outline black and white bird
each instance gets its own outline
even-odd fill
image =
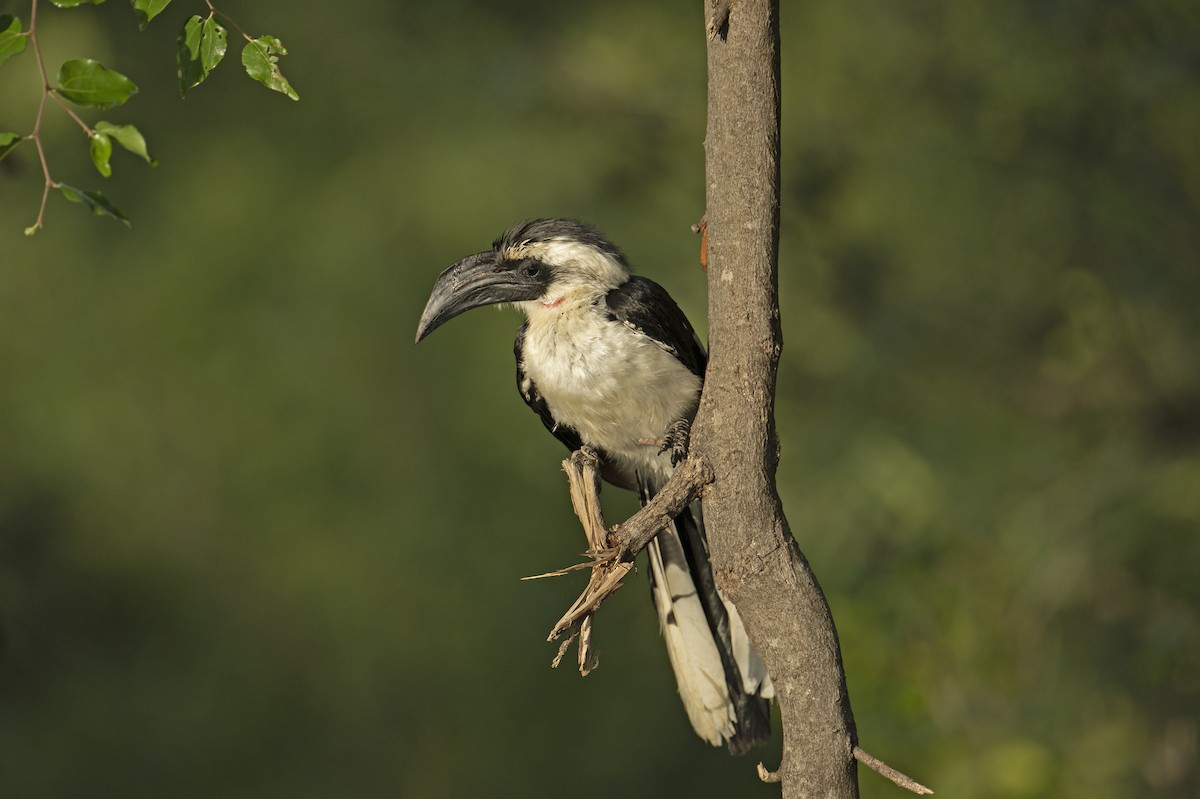
[[[690,422],[696,413],[706,366],[706,353],[684,313],[662,287],[647,278],[631,275],[625,256],[593,227],[572,220],[544,219],[519,224],[498,238],[489,250],[466,257],[446,269],[437,279],[418,326],[417,342],[454,316],[483,305],[510,304],[524,312],[526,320],[516,335],[517,384],[522,397],[549,430],[572,451],[586,445],[600,457],[602,475],[609,483],[638,492],[644,505],[661,488],[685,453]],[[769,739],[769,701],[775,692],[765,668],[750,644],[737,610],[715,586],[707,548],[701,503],[697,500],[648,546],[652,595],[684,706],[697,735],[714,746],[725,745],[738,754]]]

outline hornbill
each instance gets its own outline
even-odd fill
[[[447,268],[436,281],[417,330],[417,342],[451,318],[480,305],[511,304],[526,314],[515,341],[517,386],[522,397],[550,432],[573,451],[585,445],[597,454],[605,481],[638,492],[643,505],[661,488],[686,453],[689,425],[697,410],[706,364],[706,352],[685,315],[661,285],[631,273],[624,255],[592,226],[567,219],[538,219],[515,226],[498,238],[489,250],[466,257]],[[714,746],[725,743],[735,755],[769,739],[769,701],[775,692],[765,668],[751,646],[736,608],[716,588],[709,559],[700,500],[684,510],[648,547],[652,595],[684,705],[697,735]]]

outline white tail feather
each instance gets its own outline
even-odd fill
[[[741,675],[745,692],[750,695],[756,695],[766,699],[774,698],[774,689],[766,668],[750,643],[740,616],[735,607],[718,588],[718,594],[725,608],[729,621],[730,636],[733,650],[734,659]]]
[[[736,718],[726,685],[724,668],[676,532],[666,528],[648,547],[655,603],[668,652],[676,677],[680,694],[690,721],[699,736],[714,746],[719,746],[734,735]]]

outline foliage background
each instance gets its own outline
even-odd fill
[[[568,214],[598,223],[703,326],[704,286],[689,225],[703,213],[704,40],[698,2],[383,3],[221,3],[249,32],[277,34],[291,51],[284,70],[304,100],[294,105],[242,76],[235,54],[182,103],[174,79],[174,34],[200,4],[179,0],[141,35],[124,4],[41,12],[48,63],[88,55],[135,78],[142,93],[105,119],[139,124],[161,165],[155,170],[119,152],[108,182],[94,174],[78,131],[52,107],[48,140],[57,178],[106,192],[135,222],[131,232],[52,197],[47,230],[27,241],[41,185],[31,147],[0,163],[0,703],[0,787],[10,797],[606,796],[769,795],[746,760],[706,748],[687,729],[643,587],[635,583],[606,606],[597,626],[603,666],[590,678],[549,670],[545,632],[579,587],[572,578],[523,585],[516,578],[572,562],[581,546],[557,463],[563,454],[512,390],[513,313],[472,313],[414,348],[414,324],[437,271],[525,217]],[[951,797],[1196,797],[1200,670],[1200,314],[1200,10],[1187,0],[1110,4],[1049,0],[930,4],[909,0],[813,1],[783,8],[784,191],[781,276],[785,344],[778,398],[782,490],[790,520],[827,591],[840,631],[863,746]],[[0,69],[0,129],[28,131],[38,90],[30,51]],[[900,796],[899,790],[864,771],[865,796]],[[27,3],[7,0],[0,11],[28,17]],[[610,490],[613,519],[633,505]]]

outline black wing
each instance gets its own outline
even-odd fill
[[[675,357],[694,374],[703,379],[706,366],[706,356],[703,346],[683,311],[660,285],[644,277],[632,276],[625,284],[608,292],[606,299],[608,317],[646,335]]]

